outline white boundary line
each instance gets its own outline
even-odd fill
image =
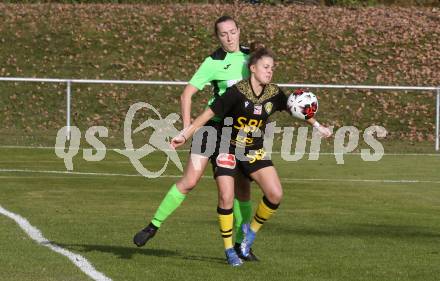
[[[0,173],[6,172],[6,173],[10,172],[29,173],[35,173],[52,174],[56,174],[75,175],[79,175],[100,176],[114,176],[133,177],[143,177],[142,175],[136,174],[131,174],[109,173],[105,173],[83,172],[74,172],[66,171],[44,170],[39,170],[17,169],[0,169]],[[168,177],[181,177],[177,175],[173,176],[167,176]],[[165,177],[165,176],[161,176],[161,177]]]
[[[0,163],[28,163],[31,161],[29,160],[0,160]],[[38,160],[38,163],[59,163],[63,164],[64,163],[62,159],[58,159],[60,160]],[[126,164],[126,163],[130,164],[130,162],[127,158],[127,160],[116,160],[118,161],[112,160],[107,160],[107,162],[111,162],[111,164]],[[104,162],[104,160],[101,161]]]
[[[55,150],[56,147],[40,146],[1,146],[0,144],[0,149],[32,149],[51,150]],[[427,156],[440,157],[440,153],[384,153],[385,156]],[[336,155],[340,154],[347,155],[360,155],[362,154],[358,152],[340,153],[333,153],[325,152],[313,153],[305,152],[304,155],[311,155],[309,154],[316,155],[314,154],[323,155]],[[177,152],[185,153],[189,153],[189,149],[178,149]],[[109,149],[104,149],[106,150],[113,151],[120,150],[117,148],[107,148]],[[278,151],[272,151],[272,154],[279,154],[282,152]],[[79,148],[79,150],[89,149],[91,148]],[[65,146],[60,148],[65,149]],[[93,150],[97,150],[94,147]],[[160,152],[160,150],[157,151]]]
[[[99,281],[113,281],[109,278],[102,273],[96,270],[90,262],[87,259],[80,255],[76,254],[54,244],[45,238],[42,234],[40,230],[30,224],[28,220],[17,214],[11,212],[5,209],[0,205],[0,213],[13,220],[19,225],[32,240],[36,241],[39,245],[47,247],[53,251],[67,257],[74,264],[82,271],[87,275],[94,280]]]
[[[420,184],[418,183],[427,184],[440,184],[440,179],[439,181],[431,180],[408,180],[404,179],[400,180],[380,179],[346,179],[318,178],[281,178],[281,181],[286,182],[315,182],[319,181],[334,182],[359,182],[382,183],[399,183],[406,184],[411,183]],[[48,170],[38,170],[16,169],[0,169],[0,173],[31,173],[54,174],[76,175],[99,176],[108,176],[131,177],[143,177],[142,175],[136,174],[109,173],[85,172],[54,171]],[[157,178],[180,178],[182,175],[163,175]],[[210,176],[202,176],[202,178],[208,179],[213,178]]]

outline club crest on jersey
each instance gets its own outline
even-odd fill
[[[264,108],[267,114],[270,114],[272,110],[273,106],[274,105],[270,102],[267,102],[264,106]]]
[[[216,159],[216,163],[218,167],[221,167],[230,169],[234,169],[236,165],[236,162],[235,155],[231,154],[224,153],[220,153],[217,157]]]
[[[261,115],[262,113],[262,105],[254,105],[254,112],[252,112],[256,115]]]

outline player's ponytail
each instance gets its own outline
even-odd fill
[[[249,70],[251,66],[256,64],[261,58],[265,57],[269,57],[275,60],[274,54],[273,53],[270,49],[265,47],[260,43],[259,42],[260,46],[257,46],[253,52],[251,52],[251,53],[248,64],[248,66]],[[251,47],[252,49],[252,45],[251,43]]]
[[[250,53],[254,53],[257,50],[263,48],[265,48],[265,46],[262,42],[256,41],[255,41],[251,43],[249,47]]]

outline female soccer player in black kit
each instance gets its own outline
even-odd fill
[[[232,118],[232,132],[230,140],[226,143],[222,142],[217,147],[215,154],[211,159],[219,192],[218,208],[220,229],[224,242],[227,261],[233,266],[238,266],[243,263],[232,247],[232,231],[233,217],[232,210],[234,195],[234,175],[241,172],[256,182],[262,190],[264,195],[250,224],[244,226],[245,236],[241,246],[241,254],[245,257],[249,255],[250,248],[253,243],[257,233],[261,227],[275,212],[279,205],[282,198],[282,188],[280,180],[271,160],[266,158],[266,154],[263,147],[265,125],[270,115],[276,111],[288,111],[287,104],[287,97],[277,85],[271,83],[274,65],[274,60],[272,52],[265,48],[260,48],[251,54],[248,66],[251,73],[251,77],[238,83],[227,89],[225,93],[214,101],[191,125],[172,140],[171,145],[176,148],[184,144],[194,133],[198,129],[214,116],[221,116],[225,118]],[[331,136],[331,131],[327,128],[320,125],[313,117],[305,121],[317,128],[321,135],[325,137]]]

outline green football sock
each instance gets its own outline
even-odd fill
[[[173,185],[168,192],[159,206],[151,222],[153,225],[159,228],[161,225],[161,223],[165,221],[169,215],[171,215],[180,205],[186,197],[186,195],[181,193],[177,188],[176,184],[173,184]]]
[[[242,215],[240,208],[239,200],[235,199],[234,198],[233,205],[233,214],[235,233],[235,238],[236,242],[234,243],[241,243],[241,242],[243,238],[242,232],[240,232],[240,228],[243,220]],[[236,241],[240,239],[240,242]],[[240,234],[240,238],[239,236]]]
[[[238,199],[234,199],[233,212],[235,222],[235,231],[236,235],[235,242],[236,243],[240,244],[242,242],[243,238],[242,224],[250,223],[250,221],[252,217],[252,206],[251,201],[239,201]]]

